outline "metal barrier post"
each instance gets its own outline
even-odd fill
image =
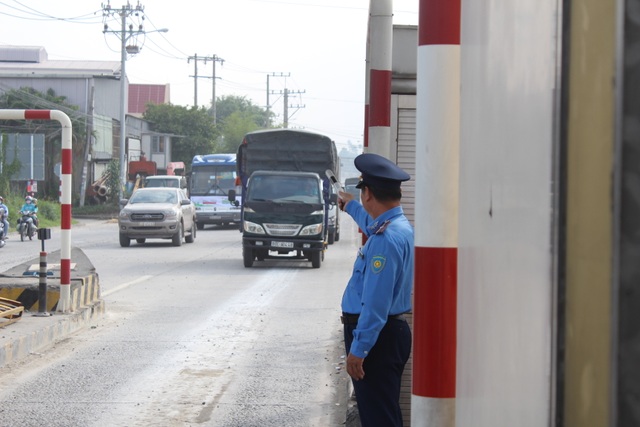
[[[70,281],[71,251],[71,236],[72,166],[73,155],[72,150],[72,124],[70,118],[60,110],[18,110],[0,109],[0,120],[57,120],[61,125],[62,131],[61,164],[62,168],[61,187],[61,248],[60,271],[60,297],[57,307],[58,312],[72,312],[71,303]]]
[[[42,228],[37,231],[39,240],[41,240],[41,246],[39,270],[39,290],[38,313],[33,315],[40,317],[47,317],[51,315],[46,311],[47,307],[47,253],[45,250],[45,240],[51,239],[51,230],[47,228]]]

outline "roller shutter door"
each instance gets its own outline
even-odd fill
[[[408,173],[410,174],[411,178],[408,182],[402,184],[402,204],[404,212],[408,219],[415,225],[414,219],[415,217],[415,160],[416,152],[415,148],[416,142],[416,109],[398,109],[398,120],[397,151],[396,156],[398,165]]]

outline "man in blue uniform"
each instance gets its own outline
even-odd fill
[[[414,234],[412,226],[404,215],[401,205],[401,183],[410,179],[408,174],[388,159],[375,154],[363,154],[355,158],[355,165],[362,175],[357,187],[361,190],[361,202],[354,200],[353,194],[340,192],[339,207],[354,219],[367,238],[366,244],[360,249],[354,264],[352,275],[345,290],[342,301],[342,318],[347,356],[347,372],[352,378],[362,427],[387,427],[402,426],[402,416],[399,404],[401,376],[411,350],[411,331],[402,314],[410,311],[414,264]]]

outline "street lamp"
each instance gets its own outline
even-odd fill
[[[169,31],[166,28],[152,31],[145,31],[141,29],[136,31],[130,30],[128,36],[126,29],[126,14],[122,12],[121,16],[122,20],[121,33],[121,74],[120,97],[121,101],[120,122],[120,143],[119,148],[120,154],[119,158],[120,162],[120,177],[121,183],[119,191],[119,198],[123,197],[123,186],[127,181],[126,172],[127,168],[126,161],[125,145],[126,133],[126,113],[128,100],[126,96],[126,61],[128,52],[134,54],[139,52],[138,46],[127,46],[127,40],[135,35],[142,34],[146,34],[156,32],[160,32],[165,33]]]

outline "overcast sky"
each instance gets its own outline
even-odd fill
[[[216,95],[244,96],[263,108],[267,102],[267,74],[275,73],[279,77],[270,77],[270,102],[279,124],[283,121],[283,101],[280,93],[286,88],[290,91],[289,128],[301,128],[326,134],[335,140],[339,149],[349,141],[354,144],[362,144],[363,121],[365,46],[369,0],[180,0],[147,0],[139,3],[144,7],[144,29],[150,34],[128,42],[136,42],[141,49],[139,54],[128,57],[126,69],[130,83],[153,84],[170,84],[171,102],[176,105],[194,105],[194,62],[188,57],[217,57],[225,61],[216,63]],[[0,0],[0,45],[44,46],[50,59],[97,60],[120,61],[120,38],[115,34],[103,33],[103,9],[109,2],[86,0]],[[198,89],[198,106],[209,106],[212,98],[212,62],[198,62]],[[394,24],[418,25],[418,0],[394,0]],[[110,30],[119,31],[121,27],[118,15],[106,18]],[[121,9],[125,1],[111,1],[112,9]],[[152,31],[167,28],[167,34]]]

